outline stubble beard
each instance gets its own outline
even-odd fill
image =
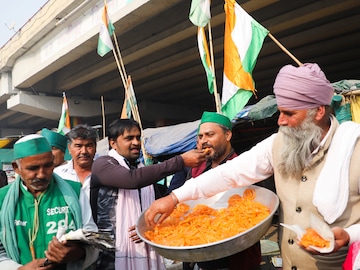
[[[300,179],[303,173],[303,172],[309,161],[309,158],[313,150],[320,144],[323,131],[320,127],[315,124],[313,120],[315,114],[311,111],[309,111],[307,116],[303,122],[300,126],[295,128],[291,127],[282,126],[278,129],[284,136],[283,144],[280,150],[280,155],[279,172],[285,177],[291,177],[296,179]]]
[[[216,161],[220,162],[222,160],[218,160],[223,156],[224,156],[224,155],[226,151],[226,145],[221,145],[219,146],[214,148],[213,146],[214,151],[213,155],[207,157],[207,161],[208,160],[212,162]]]

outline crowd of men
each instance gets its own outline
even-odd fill
[[[280,114],[278,120],[279,130],[244,153],[236,153],[231,145],[232,123],[226,116],[215,112],[204,112],[198,128],[196,149],[175,156],[157,164],[146,166],[140,161],[141,147],[141,131],[139,123],[131,119],[117,119],[108,126],[109,151],[106,155],[95,158],[98,135],[96,130],[87,125],[77,125],[66,135],[44,128],[37,134],[30,134],[18,140],[14,145],[14,159],[12,166],[17,176],[12,184],[5,182],[0,190],[0,267],[11,270],[42,269],[113,269],[140,270],[165,269],[164,259],[138,237],[134,226],[144,210],[147,224],[152,226],[164,220],[173,210],[179,202],[207,197],[234,187],[254,184],[273,176],[280,203],[279,216],[280,222],[298,225],[306,229],[310,224],[312,214],[330,226],[334,235],[334,249],[329,253],[323,254],[297,243],[296,234],[285,229],[279,232],[284,269],[341,269],[351,246],[360,240],[360,167],[356,164],[360,163],[360,126],[351,121],[339,124],[332,112],[330,106],[334,91],[323,72],[317,64],[305,64],[299,67],[288,65],[280,70],[274,83],[274,92]],[[247,249],[225,258],[204,262],[183,262],[183,269],[242,269],[251,270],[260,269],[261,259],[260,242]],[[105,250],[77,241],[59,239],[59,231],[65,228],[65,233],[79,229],[111,233],[115,240],[115,251]],[[156,183],[163,178],[174,175],[166,196],[156,195]],[[71,155],[70,161],[64,158],[66,151]]]

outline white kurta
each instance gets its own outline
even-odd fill
[[[275,134],[256,145],[252,149],[198,177],[194,180],[188,180],[182,187],[173,191],[181,203],[186,200],[212,196],[217,193],[234,187],[250,185],[265,179],[274,174],[276,188],[280,201],[280,221],[289,224],[297,224],[305,228],[310,225],[310,212],[324,219],[312,203],[316,182],[323,166],[326,162],[328,149],[338,125],[337,121],[333,120],[329,135],[324,139],[323,146],[314,155],[308,167],[304,171],[301,179],[284,179],[276,169],[276,165],[279,161],[279,149],[283,141],[279,134]],[[283,260],[283,269],[309,269],[342,269],[342,264],[347,252],[347,247],[342,248],[338,253],[322,256],[315,256],[305,251],[296,244],[296,235],[286,230],[280,233],[281,241],[281,248]],[[346,209],[331,225],[331,227],[339,226],[344,228],[349,234],[352,242],[360,240],[360,197],[359,193],[360,171],[360,142],[357,141],[350,163],[349,172],[349,194]],[[340,162],[333,166],[339,166]]]

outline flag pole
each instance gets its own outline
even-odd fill
[[[129,89],[131,88],[133,92],[134,92],[134,90],[132,84],[131,77],[132,76],[128,75],[127,84],[127,90],[128,88],[127,95],[127,99],[132,109],[133,114],[134,118],[138,123],[140,128],[141,134],[141,147],[143,155],[145,161],[145,165],[149,165],[152,159],[148,154],[145,147],[144,140],[142,135],[143,131],[142,123],[140,117],[137,104],[134,104],[133,102],[132,95],[136,96],[135,95],[135,93],[130,92],[132,93],[129,93]]]
[[[131,79],[131,77],[127,75],[126,76],[126,72],[124,64],[122,58],[117,40],[117,38],[114,31],[114,40],[117,54],[115,58],[116,58],[119,71],[121,74],[125,90],[125,94],[124,105],[126,100],[128,100],[129,101],[134,118],[139,124],[142,130],[142,125],[137,105],[132,103],[131,98],[131,96],[128,89],[130,85],[129,82]],[[115,50],[113,50],[114,56],[116,55]],[[126,82],[125,80],[125,75],[127,78]]]
[[[115,45],[116,45],[116,50],[119,57],[120,62],[120,66],[119,64],[118,67],[121,66],[121,69],[124,75],[124,78],[127,78],[127,76],[124,64],[122,58],[121,54],[117,40],[117,37],[115,31],[113,33]],[[104,0],[104,5],[107,5],[106,0]]]
[[[118,69],[119,72],[122,80],[125,91],[124,98],[124,104],[126,107],[126,100],[129,99],[130,96],[128,92],[128,84],[126,81],[124,76],[125,68],[120,66],[120,63],[117,55],[115,49],[112,49],[113,53]],[[135,120],[139,122],[141,120],[135,118],[136,113],[135,112],[135,108],[132,103],[131,101],[130,103],[131,109],[134,116]],[[119,51],[119,49],[116,41],[116,50]],[[142,124],[140,123],[139,123],[140,125]]]
[[[117,65],[125,90],[124,100],[124,104],[128,99],[135,121],[139,122],[140,127],[142,128],[142,126],[138,111],[137,107],[131,102],[130,98],[131,96],[129,92],[129,83],[126,81],[125,80],[123,71],[121,67],[120,66],[118,57],[116,54],[115,49],[113,49],[113,52]]]
[[[133,104],[129,90],[131,79],[131,77],[126,75],[126,71],[125,68],[120,51],[116,35],[114,30],[113,37],[115,44],[116,50],[116,52],[114,48],[112,49],[115,60],[125,89],[124,102],[124,104],[122,110],[121,117],[123,116],[124,110],[124,106],[125,108],[125,113],[126,111],[126,99],[129,102],[134,118],[139,124],[141,132],[141,134],[143,130],[141,121],[138,109],[137,104]],[[147,158],[147,160],[150,160],[149,156],[146,152],[146,151],[143,140],[141,140],[141,145],[144,158]],[[104,0],[104,5],[106,5],[106,0]]]
[[[125,72],[125,68],[122,68],[120,66],[119,60],[117,55],[114,49],[113,47],[112,51],[118,68],[119,72],[121,76],[122,82],[124,86],[126,92],[126,81],[124,76]],[[106,0],[102,1],[104,2],[104,6],[107,6],[107,4]],[[114,38],[116,44],[117,46],[117,43],[116,38],[115,38]],[[115,37],[115,32],[115,30],[113,34],[114,36]],[[117,49],[119,52],[118,46]],[[121,66],[123,67],[123,65]]]
[[[101,100],[102,114],[103,131],[103,138],[107,137],[104,135],[106,134],[105,130],[106,126],[105,119],[104,102],[104,98],[105,97],[101,96]]]
[[[117,66],[123,82],[125,90],[124,106],[127,106],[126,105],[126,100],[128,100],[135,120],[139,123],[141,134],[143,131],[142,125],[137,105],[134,105],[131,99],[131,96],[129,92],[130,82],[131,78],[132,77],[128,76],[128,83],[125,83],[125,81],[123,71],[120,67],[118,56],[116,54],[115,49],[113,49],[113,53],[117,64]],[[144,158],[145,158],[145,163],[148,163],[151,159],[149,155],[147,154],[143,140],[141,140],[141,146]],[[117,50],[119,50],[118,47]],[[124,110],[124,108],[123,106],[123,110]]]
[[[116,36],[114,31],[114,33],[113,33],[116,51],[113,48],[113,53],[118,69],[119,73],[120,73],[124,88],[125,88],[124,103],[126,105],[125,101],[131,97],[131,96],[128,91],[129,84],[128,83],[126,78],[125,80],[126,72],[123,62]],[[134,116],[134,118],[139,124],[142,127],[141,122],[137,107],[136,105],[132,104],[132,102],[130,102],[131,109]],[[104,4],[105,2],[105,0],[104,0]]]
[[[127,78],[127,76],[124,64],[123,62],[121,53],[119,47],[117,40],[117,37],[114,31],[113,36],[114,34],[114,39],[116,47],[116,48],[119,58],[121,66],[121,67],[126,78]]]
[[[287,54],[300,66],[304,65],[302,64],[304,63],[302,63],[291,53],[272,35],[269,31],[268,35],[283,51]]]
[[[132,93],[129,93],[129,89],[132,84],[131,80],[131,76],[129,75],[128,74],[127,83],[127,87],[128,91],[127,92],[127,99],[132,109],[132,112],[135,120],[138,121],[141,128],[142,130],[142,126],[138,109],[137,104],[133,104],[133,100],[131,99],[132,95]]]
[[[119,72],[122,80],[125,91],[124,100],[125,107],[126,105],[126,101],[130,96],[128,92],[128,84],[125,79],[124,77],[124,73],[125,69],[121,68],[120,65],[119,61],[118,56],[115,51],[115,49],[112,49],[113,53],[118,69]],[[131,101],[130,103],[132,112],[134,116],[135,120],[139,122],[140,119],[136,119],[135,117],[136,113],[135,112],[135,108],[132,103]],[[116,49],[119,50],[119,48]],[[141,124],[140,122],[139,124]]]
[[[119,61],[118,56],[115,51],[115,49],[112,49],[113,53],[118,69],[119,73],[120,73],[124,88],[125,88],[124,103],[125,104],[126,100],[129,100],[130,105],[131,107],[132,112],[136,121],[139,122],[140,127],[142,127],[140,118],[138,117],[139,115],[138,111],[134,104],[132,104],[132,103],[129,99],[131,96],[128,89],[129,85],[125,80],[124,75],[124,69],[121,68],[120,65]],[[116,49],[119,50],[119,48]]]
[[[118,69],[119,72],[122,80],[122,82],[124,86],[124,87],[126,91],[126,82],[124,76],[124,75],[120,66],[119,60],[116,54],[115,49],[112,50]]]
[[[208,26],[208,32],[209,38],[210,52],[211,62],[211,66],[214,76],[213,80],[214,90],[214,95],[216,106],[216,110],[219,114],[221,111],[220,95],[218,93],[217,88],[215,71],[214,62],[213,44],[212,41],[212,34],[210,21],[209,19]]]

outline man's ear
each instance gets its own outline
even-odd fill
[[[109,139],[109,144],[111,148],[117,150],[113,147],[115,147],[115,140],[113,139]]]
[[[232,131],[231,130],[227,130],[226,133],[227,142],[228,141],[230,141],[232,137]]]
[[[326,114],[326,110],[325,106],[321,105],[323,106],[319,106],[317,109],[317,112],[315,116],[315,120],[320,121],[322,118],[323,120],[324,115]]]
[[[14,161],[13,163],[12,161],[12,166],[14,170],[14,172],[18,174],[19,173],[19,169],[18,164]]]

